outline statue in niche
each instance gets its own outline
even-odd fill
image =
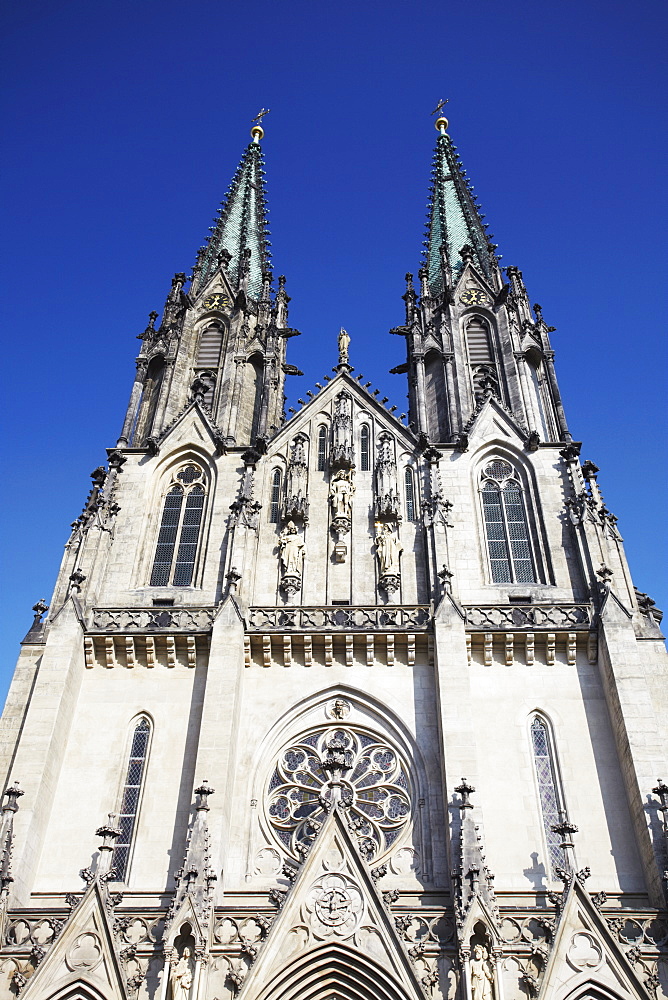
[[[476,943],[473,949],[473,956],[470,962],[470,972],[472,1000],[493,1000],[494,994],[494,973],[487,949],[481,943]]]
[[[350,337],[346,330],[342,327],[340,330],[338,337],[338,342],[339,364],[349,364],[348,350],[350,343]]]
[[[298,533],[297,528],[293,521],[289,521],[279,537],[279,548],[285,576],[301,576],[302,563],[306,553],[305,545]]]
[[[336,398],[336,406],[333,421],[333,436],[330,460],[332,466],[350,467],[353,461],[352,438],[352,400],[348,392],[340,392]]]
[[[184,947],[182,955],[176,964],[173,968],[170,979],[172,996],[172,1000],[189,1000],[193,979],[193,964],[191,956],[191,950],[188,946]]]
[[[341,469],[334,476],[331,482],[329,498],[332,505],[333,513],[334,518],[350,518],[352,511],[352,498],[355,492],[355,487],[351,479],[350,474]]]
[[[375,541],[379,561],[381,576],[383,577],[389,575],[398,576],[400,571],[399,564],[399,558],[403,549],[397,536],[389,524],[383,524],[379,528]]]

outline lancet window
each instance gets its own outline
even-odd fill
[[[326,467],[327,453],[327,428],[323,425],[321,425],[318,430],[317,449],[317,471],[325,471]]]
[[[550,730],[546,720],[537,714],[532,720],[530,731],[533,756],[536,775],[540,807],[551,869],[564,865],[564,853],[560,845],[562,837],[551,828],[565,818],[563,794],[561,789]]]
[[[466,325],[466,341],[471,372],[473,391],[477,400],[482,398],[489,391],[498,396],[498,377],[496,368],[489,324],[482,318],[478,316],[473,316]]]
[[[165,497],[160,528],[150,582],[150,586],[190,586],[193,580],[199,544],[205,497],[202,468],[193,463],[188,463],[179,469]]]
[[[270,502],[270,523],[279,523],[281,500],[281,489],[282,477],[280,469],[275,469],[272,476]]]
[[[206,369],[216,369],[219,367],[223,335],[223,331],[217,324],[204,329],[201,335],[198,350],[196,362],[196,367]]]
[[[119,823],[120,835],[117,839],[113,854],[112,866],[116,871],[117,880],[122,881],[126,879],[136,828],[142,790],[145,775],[151,732],[149,720],[143,716],[138,722],[133,732],[119,815]]]
[[[520,482],[510,463],[501,459],[494,459],[484,468],[481,493],[487,544],[492,581],[496,583],[524,583],[535,582],[535,572],[524,495]]]
[[[412,522],[416,521],[416,506],[414,480],[414,476],[413,471],[410,467],[406,467],[404,475],[405,489],[405,494],[406,516],[407,521]]]
[[[335,785],[347,807],[368,859],[379,859],[394,845],[410,820],[412,795],[408,769],[393,747],[376,735],[350,727],[329,725],[313,730],[290,745],[279,757],[268,785],[268,819],[275,835],[283,848],[296,858],[312,842],[326,815]]]
[[[361,427],[360,434],[360,471],[370,471],[370,433],[369,426],[365,424]]]

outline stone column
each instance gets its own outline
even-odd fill
[[[235,370],[232,396],[226,430],[226,443],[233,444],[235,440],[236,436],[235,432],[243,379],[243,371],[245,363],[245,358],[238,356],[234,358],[235,364]]]
[[[424,358],[424,354],[415,353],[413,356],[413,362],[415,367],[417,412],[418,416],[419,430],[428,435],[429,432],[426,407],[425,388],[425,379]]]
[[[558,430],[563,441],[570,442],[572,439],[568,427],[554,367],[554,352],[550,351],[545,354],[545,360],[544,362],[556,414]]]
[[[443,356],[445,369],[447,396],[448,398],[448,419],[450,440],[457,432],[458,428],[457,413],[457,406],[454,373],[454,365],[455,357],[453,353],[448,353]]]
[[[121,434],[116,445],[119,447],[128,446],[141,399],[143,388],[143,378],[145,371],[140,376],[140,372],[138,368],[136,381],[134,382]]]
[[[514,355],[518,372],[521,392],[528,430],[538,430],[542,425],[536,414],[535,409],[533,396],[527,375],[526,366],[528,363],[523,353],[517,351]]]

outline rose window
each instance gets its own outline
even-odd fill
[[[340,799],[349,810],[350,819],[357,832],[362,850],[368,859],[382,857],[395,842],[408,822],[411,811],[410,786],[405,766],[394,749],[380,739],[364,732],[330,726],[319,729],[301,738],[281,754],[270,781],[268,791],[268,816],[274,832],[285,849],[293,856],[299,856],[315,838],[325,817],[335,787],[340,788]]]

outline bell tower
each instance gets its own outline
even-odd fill
[[[273,292],[268,233],[264,164],[260,142],[265,132],[256,124],[238,167],[189,278],[183,272],[174,275],[159,327],[155,311],[140,338],[142,346],[136,361],[137,373],[118,446],[155,450],[164,431],[190,401],[197,401],[209,416],[222,447],[251,444],[274,433],[282,423],[284,374],[297,371],[285,363],[287,339],[299,332],[288,328],[288,301],[283,275],[278,280],[278,291]]]
[[[505,277],[471,185],[447,129],[449,121],[441,116],[436,123],[438,137],[433,159],[424,258],[419,274],[419,296],[415,289],[412,274],[406,274],[406,324],[390,332],[406,337],[407,361],[392,372],[409,374],[410,419],[414,429],[433,442],[466,444],[467,426],[487,398],[493,397],[513,415],[531,446],[541,441],[571,441],[558,389],[549,337],[551,330],[544,322],[540,305],[531,310],[521,272],[515,267],[505,268]]]

